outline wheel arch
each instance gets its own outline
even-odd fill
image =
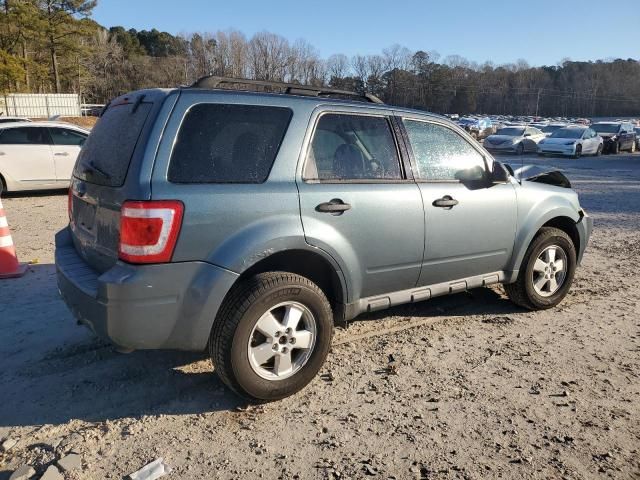
[[[569,208],[560,207],[549,211],[541,218],[540,218],[529,228],[520,232],[517,237],[511,262],[508,270],[512,271],[511,280],[514,282],[527,250],[542,227],[554,227],[564,231],[569,235],[576,249],[577,254],[580,250],[580,238],[576,223],[581,219],[578,213]]]
[[[338,265],[325,254],[318,249],[308,249],[296,248],[276,252],[259,260],[241,272],[235,284],[260,273],[279,271],[294,273],[305,277],[314,282],[326,295],[334,311],[334,315],[339,322],[344,316],[344,306],[348,298],[348,290],[344,275]]]

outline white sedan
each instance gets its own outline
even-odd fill
[[[59,122],[17,122],[0,124],[0,185],[3,191],[14,191],[64,188],[68,187],[77,156],[89,133],[88,131],[70,124]]]
[[[558,154],[570,156],[577,158],[584,154],[601,155],[603,148],[603,139],[592,128],[581,126],[567,126],[559,129],[555,131],[548,137],[538,143],[538,155],[551,154]]]

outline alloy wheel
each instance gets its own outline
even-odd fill
[[[545,248],[538,256],[534,264],[532,273],[533,277],[533,286],[536,293],[543,297],[549,297],[556,293],[563,285],[567,274],[567,258],[566,254],[562,248],[556,245],[552,245]]]
[[[310,310],[298,302],[288,301],[274,306],[262,315],[254,327],[248,341],[248,356],[250,365],[254,372],[261,377],[268,380],[282,380],[296,374],[308,361],[315,345],[317,330],[316,320]]]

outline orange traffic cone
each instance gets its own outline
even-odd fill
[[[0,198],[0,279],[20,277],[25,274],[27,268],[27,264],[20,264],[18,261],[15,249],[8,225],[4,210]]]

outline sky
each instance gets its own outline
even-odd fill
[[[443,57],[456,54],[479,63],[490,61],[497,65],[524,59],[531,65],[556,65],[565,58],[576,60],[592,60],[612,58],[640,58],[640,17],[630,1],[627,15],[605,0],[535,0],[528,2],[517,0],[340,0],[299,1],[283,0],[181,0],[99,0],[92,18],[105,27],[118,25],[139,30],[155,28],[174,34],[237,29],[249,37],[257,32],[265,30],[282,35],[292,42],[301,37],[316,47],[324,59],[335,52],[348,55],[381,53],[382,49],[396,43],[413,50],[437,51]]]

